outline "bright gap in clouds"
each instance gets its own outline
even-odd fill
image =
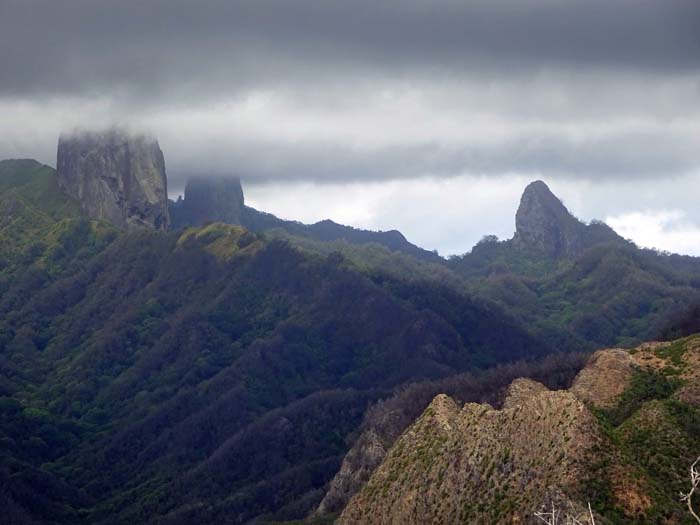
[[[301,182],[253,184],[244,182],[246,202],[257,209],[275,214],[282,218],[311,223],[324,219],[331,219],[339,223],[372,230],[399,230],[413,243],[427,249],[437,249],[441,255],[461,254],[470,250],[484,235],[493,234],[504,240],[510,238],[514,231],[514,218],[523,188],[537,176],[514,175],[498,177],[465,176],[449,178],[428,177],[406,180],[336,184],[318,184]],[[580,220],[603,219],[622,236],[642,246],[684,254],[700,256],[700,211],[695,204],[695,196],[700,190],[700,174],[678,178],[673,184],[660,184],[656,180],[603,183],[566,178],[546,180],[551,189]]]
[[[514,218],[522,191],[530,178],[520,176],[502,177],[473,177],[463,176],[450,178],[423,178],[372,183],[332,184],[318,184],[308,183],[243,185],[247,204],[260,210],[273,213],[282,218],[310,223],[329,218],[339,223],[372,230],[399,230],[413,243],[427,249],[437,249],[441,255],[461,254],[469,250],[485,234],[494,234],[504,239],[512,236],[514,229]]]
[[[689,221],[685,212],[681,210],[663,210],[659,211],[634,212],[606,218],[606,222],[622,236],[632,240],[639,246],[658,249],[683,254],[700,256],[700,227]]]

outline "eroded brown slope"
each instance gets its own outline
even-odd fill
[[[534,511],[546,504],[581,513],[591,498],[601,512],[595,522],[600,523],[685,523],[684,509],[678,504],[676,487],[682,487],[686,459],[696,453],[692,433],[678,417],[678,406],[692,410],[696,406],[700,372],[700,338],[690,338],[670,343],[648,343],[632,351],[613,349],[596,352],[568,391],[551,391],[535,381],[520,379],[512,383],[501,411],[488,405],[469,403],[461,408],[446,395],[438,395],[419,419],[399,438],[361,491],[354,496],[338,520],[338,524],[470,523],[478,524],[535,523]],[[663,399],[638,393],[641,378],[651,377],[673,388]]]
[[[553,497],[561,498],[559,493],[575,492],[590,455],[600,440],[593,415],[571,392],[553,392],[536,383],[521,378],[514,383],[504,409],[496,410],[487,405],[470,403],[461,408],[445,395],[437,396],[421,417],[397,442],[365,488],[354,498],[340,518],[339,523],[489,523],[516,522],[530,514],[533,501],[544,502]]]

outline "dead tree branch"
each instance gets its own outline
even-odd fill
[[[693,508],[692,503],[692,498],[695,492],[700,486],[700,472],[698,469],[698,465],[700,462],[700,457],[698,457],[690,468],[691,490],[687,493],[681,493],[681,501],[686,501],[689,512],[700,525],[700,518]]]

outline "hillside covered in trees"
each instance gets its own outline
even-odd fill
[[[531,244],[526,236],[503,242],[485,241],[461,258],[413,257],[408,249],[393,249],[355,231],[348,240],[337,227],[328,236],[273,221],[253,232],[237,223],[205,222],[163,230],[141,229],[120,230],[107,221],[87,217],[79,202],[62,192],[53,169],[30,160],[0,161],[0,499],[15,522],[98,523],[144,522],[181,523],[238,523],[303,519],[312,512],[321,521],[337,512],[382,458],[365,465],[344,497],[333,503],[333,486],[347,452],[373,432],[386,450],[437,393],[448,391],[467,401],[496,400],[511,379],[529,375],[555,388],[566,387],[584,362],[581,353],[610,343],[631,343],[683,324],[698,295],[697,260],[639,250],[604,227],[571,222],[559,212],[548,226],[555,240],[564,230],[567,249],[562,252]]]
[[[52,170],[32,162],[3,162],[2,223],[3,262],[0,277],[0,318],[3,498],[17,515],[64,523],[164,519],[187,523],[195,512],[203,521],[217,522],[224,515],[239,523],[258,516],[301,517],[319,500],[325,483],[333,476],[368,405],[404,383],[420,379],[433,379],[506,361],[537,357],[553,351],[494,305],[443,286],[360,271],[336,251],[324,257],[300,251],[284,241],[255,234],[238,226],[217,224],[171,232],[153,231],[120,232],[109,224],[79,216],[69,199],[56,199]]]

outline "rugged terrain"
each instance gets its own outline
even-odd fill
[[[468,253],[446,261],[449,267],[469,282],[471,292],[494,300],[536,333],[559,348],[592,350],[603,347],[618,346],[630,347],[655,338],[674,319],[700,301],[700,259],[639,248],[632,243],[624,240],[605,224],[595,221],[587,225],[574,218],[543,182],[535,181],[526,188],[516,215],[516,232],[512,239],[501,241],[487,236]]]
[[[144,228],[167,229],[170,221],[167,206],[167,185],[164,156],[156,140],[144,135],[132,134],[117,128],[99,132],[79,132],[62,136],[59,140],[57,156],[57,172],[58,184],[67,195],[79,203],[86,216],[93,219],[103,219],[120,228]]]
[[[535,523],[534,511],[554,505],[575,515],[584,516],[589,501],[596,513],[598,523],[693,523],[676,495],[690,484],[685,472],[700,452],[700,397],[700,335],[671,342],[645,344],[631,351],[615,349],[596,352],[568,390],[551,391],[539,383],[522,378],[512,382],[500,410],[486,404],[468,403],[461,407],[445,395],[437,395],[418,420],[400,436],[362,490],[349,503],[337,523]]]
[[[531,183],[524,190],[516,216],[516,231],[513,241],[514,246],[526,251],[535,251],[552,258],[575,257],[595,244],[603,243],[628,244],[605,224],[596,222],[586,225],[571,215],[559,199],[555,196],[544,182],[539,180]]]
[[[693,303],[699,298],[698,260],[637,249],[601,225],[585,225],[574,219],[542,183],[527,189],[515,239],[499,242],[488,239],[465,256],[447,261],[410,243],[398,232],[368,232],[325,221],[312,225],[285,221],[246,206],[239,180],[193,181],[183,199],[171,205],[173,228],[149,213],[130,177],[141,172],[125,160],[135,146],[102,139],[69,162],[91,188],[111,188],[109,193],[70,192],[54,169],[31,160],[0,161],[0,502],[14,521],[72,523],[160,522],[165,523],[276,522],[297,519],[331,520],[383,462],[398,438],[441,391],[464,402],[500,404],[500,392],[514,379],[527,376],[555,390],[568,387],[582,365],[582,353],[610,342],[628,345],[666,327],[668,333],[684,333],[693,323]],[[665,396],[662,406],[680,412],[698,392],[686,384],[677,389],[678,405]],[[148,141],[141,166],[160,174],[157,145]],[[579,505],[576,495],[553,491],[545,496]],[[99,212],[105,198],[120,211],[114,218]],[[600,514],[609,515],[608,500],[590,496]],[[667,499],[654,497],[664,512],[676,512]],[[606,407],[611,429],[621,416]],[[500,411],[492,410],[494,424],[507,424]],[[676,383],[654,383],[666,394]]]
[[[326,242],[339,241],[355,245],[377,245],[392,251],[408,255],[422,261],[441,262],[442,260],[437,254],[420,248],[411,243],[397,230],[387,231],[376,231],[364,230],[338,224],[329,219],[306,225],[296,221],[285,220],[245,205],[244,195],[240,179],[236,177],[198,177],[188,181],[185,188],[184,196],[175,201],[169,201],[169,208],[172,219],[172,227],[176,229],[192,226],[201,226],[209,222],[219,222],[240,225],[254,232],[274,232],[287,238],[291,237]]]
[[[44,191],[56,183],[54,171],[30,161],[4,161],[1,201],[5,207],[0,238],[4,247],[0,269],[0,497],[19,522],[100,523],[161,520],[174,523],[267,520],[303,517],[321,500],[323,487],[335,474],[368,405],[409,381],[437,379],[464,371],[551,352],[544,341],[538,341],[497,307],[444,286],[363,272],[337,252],[322,256],[298,250],[286,242],[220,223],[168,232],[147,228],[124,232],[105,221],[89,220],[69,197]]]

